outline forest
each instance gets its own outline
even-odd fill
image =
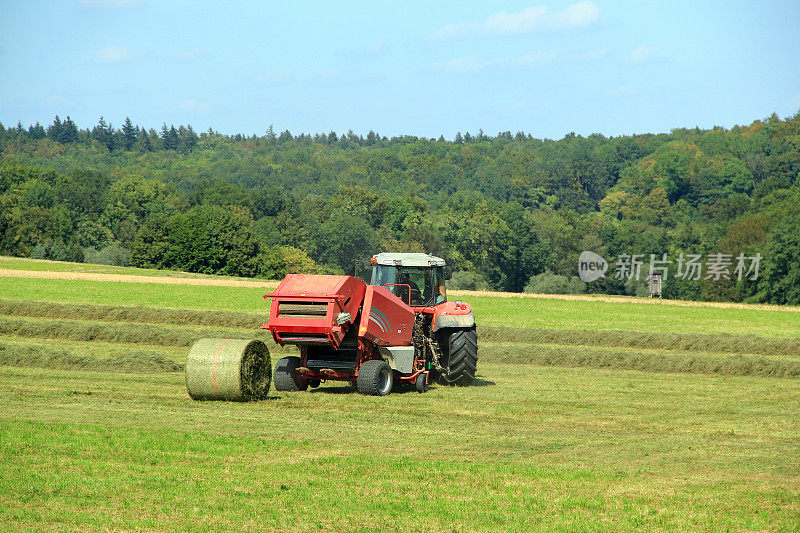
[[[190,126],[163,125],[160,131],[138,127],[127,117],[119,129],[102,118],[91,128],[80,129],[72,119],[56,117],[49,125],[0,125],[0,255],[149,267],[239,276],[279,278],[289,272],[345,273],[355,259],[366,259],[379,251],[424,251],[444,257],[455,271],[451,285],[456,288],[561,293],[642,294],[653,257],[669,265],[663,283],[664,298],[800,304],[800,111],[790,118],[772,116],[728,129],[674,129],[668,133],[606,137],[569,134],[558,140],[540,139],[527,132],[459,133],[453,139],[347,133],[294,134],[269,127],[263,135],[227,135],[211,130],[197,134]],[[578,278],[578,255],[587,249],[612,263],[606,276],[586,284]],[[726,269],[680,277],[685,256],[722,260]],[[641,257],[643,276],[615,275],[624,257]],[[738,270],[737,259],[759,257],[757,269]]]

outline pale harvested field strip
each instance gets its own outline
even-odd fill
[[[12,277],[42,279],[76,280],[129,283],[138,283],[174,285],[217,286],[273,289],[278,286],[278,281],[262,280],[226,279],[222,277],[209,279],[205,278],[192,278],[157,276],[146,276],[123,274],[91,273],[83,272],[41,271],[28,270],[0,269],[0,277]]]

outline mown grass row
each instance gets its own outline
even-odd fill
[[[482,362],[547,366],[623,369],[663,373],[716,374],[742,376],[760,376],[790,378],[800,377],[800,362],[761,357],[735,356],[711,356],[656,354],[631,351],[600,349],[588,350],[576,347],[531,346],[527,345],[510,350],[506,347],[490,345],[482,347]],[[79,354],[69,349],[63,349],[42,345],[24,345],[0,343],[0,365],[10,366],[81,370],[127,372],[175,372],[184,370],[186,363],[179,362],[155,351],[137,349],[116,353],[107,358],[101,358]]]
[[[770,358],[762,356],[732,355],[703,355],[687,353],[655,353],[621,349],[574,346],[531,345],[527,344],[511,346],[503,345],[483,344],[480,349],[480,360],[493,363],[528,364],[544,366],[583,367],[636,370],[649,372],[668,373],[714,374],[744,376],[763,376],[787,378],[800,378],[800,361]]]
[[[114,343],[131,346],[108,358],[89,357],[79,348],[4,345],[0,360],[1,365],[129,371],[174,371],[184,367],[173,359],[135,345],[188,347],[200,337],[261,338],[269,343],[272,350],[277,348],[265,331],[256,329],[261,317],[244,313],[98,305],[51,304],[0,300],[0,334],[16,337]],[[800,377],[800,358],[796,361],[791,358],[800,355],[800,339],[784,339],[716,334],[678,333],[495,327],[479,327],[482,360],[490,362],[560,366],[633,369],[654,372],[706,373],[784,377]],[[202,330],[203,326],[214,326],[213,330]],[[774,359],[766,356],[780,356],[789,359]]]
[[[482,340],[502,342],[616,347],[667,350],[767,355],[800,355],[800,338],[774,338],[746,335],[630,331],[540,328],[519,328],[492,326],[479,326],[479,332]],[[0,300],[0,315],[60,319],[79,319],[108,322],[132,322],[148,324],[163,324],[247,329],[246,337],[258,334],[258,326],[266,320],[266,316],[237,312],[100,305],[57,304],[46,302]],[[191,335],[178,340],[167,335],[167,343],[179,342],[171,345],[186,346]],[[153,338],[151,330],[145,330],[148,339],[119,342],[150,342]],[[105,340],[118,340],[104,333],[97,333]],[[127,332],[126,339],[135,337],[134,332]],[[235,332],[235,336],[242,336],[243,332]]]
[[[101,358],[82,355],[66,350],[40,345],[31,345],[27,346],[15,344],[0,343],[0,365],[8,366],[49,368],[58,369],[149,373],[150,372],[170,372],[181,371],[185,368],[185,364],[177,362],[161,354],[151,351],[139,350],[117,353],[107,358]]]
[[[478,328],[480,340],[500,342],[616,347],[678,351],[709,352],[765,355],[800,356],[800,338],[771,338],[739,335],[684,333],[671,333],[601,330],[572,330],[541,328],[519,328],[486,326]]]
[[[63,319],[81,319],[114,322],[131,322],[185,325],[211,326],[256,329],[267,320],[267,314],[257,315],[241,312],[159,308],[80,304],[68,304],[48,302],[28,301],[0,300],[0,315]]]
[[[682,353],[660,353],[644,352],[631,349],[523,344],[511,345],[486,342],[481,345],[480,358],[483,363],[503,363],[517,365],[527,364],[544,366],[585,367],[634,370],[664,373],[702,373],[744,376],[750,375],[789,378],[800,378],[800,361],[754,356],[738,355],[734,356]],[[128,372],[182,371],[186,365],[181,361],[177,361],[153,347],[121,344],[107,358],[88,354],[81,346],[69,347],[40,344],[22,344],[16,343],[0,343],[0,365],[30,367]],[[283,356],[285,352],[272,345],[273,360]],[[194,341],[195,334],[186,340]]]
[[[255,338],[265,339],[270,338],[265,332],[258,330],[216,329],[208,331],[196,328],[167,328],[149,324],[86,322],[74,320],[52,320],[0,317],[0,335],[7,335],[53,339],[68,339],[78,341],[104,341],[117,343],[158,345],[188,347],[198,338],[207,337],[240,338],[244,339]]]

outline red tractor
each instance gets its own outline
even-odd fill
[[[395,381],[414,383],[419,392],[425,392],[432,380],[450,384],[468,385],[475,379],[478,356],[477,336],[474,316],[469,305],[460,301],[447,302],[445,284],[452,272],[443,259],[422,253],[380,253],[371,258],[371,280],[369,284],[353,276],[289,274],[268,297],[272,299],[269,320],[262,328],[269,329],[278,345],[294,344],[300,348],[300,355],[281,358],[275,367],[273,382],[277,391],[298,391],[319,386],[322,381],[335,380],[353,383],[360,393],[381,396],[391,393]]]

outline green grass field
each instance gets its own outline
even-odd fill
[[[267,314],[262,289],[13,278],[0,280],[0,530],[324,530],[339,531],[610,530],[798,530],[800,523],[800,332],[797,312],[604,302],[478,297],[472,300],[480,328],[479,383],[465,388],[434,387],[426,394],[399,391],[385,398],[362,397],[333,382],[311,392],[271,394],[271,399],[255,403],[193,402],[187,397],[182,369],[189,343],[201,336],[265,337],[257,328]],[[293,352],[268,343],[274,359]]]

